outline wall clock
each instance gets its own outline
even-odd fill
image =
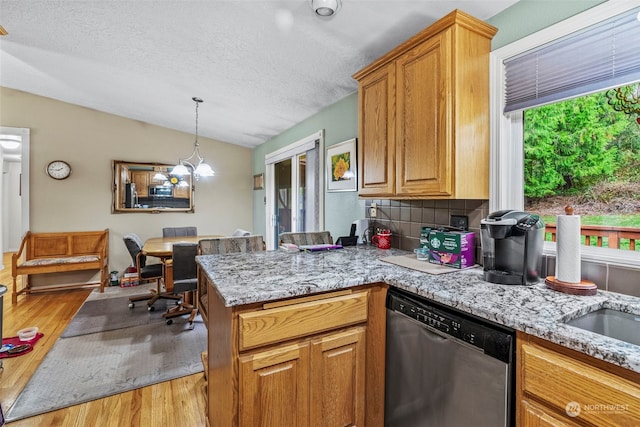
[[[47,165],[46,172],[50,177],[54,179],[61,180],[65,179],[69,177],[71,173],[71,169],[70,164],[66,162],[61,160],[54,160]]]

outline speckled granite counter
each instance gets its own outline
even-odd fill
[[[198,262],[217,289],[228,307],[257,302],[262,302],[339,289],[370,283],[383,282],[395,287],[401,288],[457,309],[533,335],[640,373],[640,347],[568,326],[562,322],[603,307],[640,314],[640,298],[602,291],[593,296],[577,296],[560,293],[549,289],[542,283],[531,286],[512,286],[489,283],[482,280],[482,268],[477,268],[438,275],[432,275],[379,261],[383,257],[408,253],[400,250],[382,250],[369,246],[363,246],[323,252],[300,252],[272,251],[245,254],[209,255],[197,257]]]

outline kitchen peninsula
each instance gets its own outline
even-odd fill
[[[640,373],[640,347],[571,327],[561,322],[604,307],[640,314],[640,298],[600,291],[594,296],[575,296],[550,290],[542,283],[531,286],[499,285],[483,281],[481,267],[438,275],[431,275],[383,262],[387,256],[408,254],[397,250],[381,250],[367,245],[317,253],[274,251],[239,254],[198,256],[200,286],[206,286],[208,291],[209,365],[208,369],[209,387],[208,411],[211,425],[244,425],[243,418],[260,409],[261,398],[274,396],[260,395],[269,387],[288,386],[281,377],[279,385],[267,383],[275,380],[266,375],[251,378],[251,365],[268,366],[285,353],[298,361],[291,372],[297,379],[310,384],[311,393],[323,383],[308,379],[309,364],[315,366],[314,349],[328,347],[330,341],[350,348],[350,366],[361,367],[362,347],[366,346],[364,367],[349,373],[357,384],[341,384],[358,390],[364,374],[367,393],[373,388],[373,394],[368,394],[365,402],[343,399],[351,405],[343,411],[357,414],[362,404],[374,419],[364,425],[382,425],[375,410],[383,405],[379,381],[380,371],[371,375],[371,370],[384,365],[379,349],[384,347],[384,298],[387,286],[400,288],[456,309],[517,330],[520,337],[531,337],[580,354],[629,373],[634,380]],[[313,396],[301,416],[317,413]],[[280,394],[280,404],[295,408],[288,395]],[[280,321],[292,335],[287,336],[275,326]],[[292,387],[299,395],[310,391]]]

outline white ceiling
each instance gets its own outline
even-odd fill
[[[518,0],[385,0],[344,0],[337,16],[327,20],[314,16],[308,0],[212,0],[206,1],[160,0],[109,1],[103,0],[0,0],[0,23],[10,34],[0,38],[0,85],[149,123],[192,133],[195,129],[195,105],[191,98],[196,95],[204,100],[199,109],[199,135],[247,147],[257,146],[358,89],[351,75],[452,10],[458,8],[485,21]]]

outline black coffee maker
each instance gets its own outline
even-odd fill
[[[514,210],[502,210],[491,213],[487,218],[481,220],[481,242],[483,257],[484,280],[494,283],[505,284],[523,285],[536,283],[540,277],[542,262],[542,256],[545,228],[544,223],[538,215]]]

